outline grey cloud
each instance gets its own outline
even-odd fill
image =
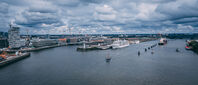
[[[23,28],[31,28],[35,33],[40,30],[44,31],[48,29],[51,30],[59,29],[59,32],[63,28],[72,28],[77,31],[82,30],[89,32],[103,33],[108,32],[106,33],[113,32],[136,32],[147,31],[154,32],[158,33],[164,30],[173,31],[177,31],[176,28],[186,28],[193,27],[193,32],[197,32],[198,22],[198,6],[197,8],[198,0],[33,0],[35,1],[27,0],[1,0],[0,3],[4,3],[0,5],[0,32],[6,29],[8,23],[12,20],[14,20],[16,25],[20,26]],[[185,32],[186,29],[179,29],[181,30]]]
[[[39,27],[43,27],[40,25],[45,24],[50,24],[48,25],[54,24],[58,24],[56,23],[60,24],[62,23],[60,19],[60,15],[59,17],[56,11],[52,9],[53,10],[49,9],[40,9],[30,8],[21,13],[21,15],[22,17],[18,19],[15,20],[16,24],[29,27],[37,27],[35,28]],[[25,20],[20,20],[22,18]]]
[[[0,3],[0,13],[3,14],[7,14],[8,12],[8,8],[9,8],[8,4],[4,3]]]
[[[198,5],[197,7],[198,1],[196,0],[179,0],[174,2],[162,4],[158,6],[158,9],[157,7],[156,11],[166,15],[169,16],[170,19],[176,19],[192,17],[198,17],[198,13],[197,9],[198,11]]]
[[[198,26],[197,23],[198,25],[198,6],[197,8],[198,1],[196,0],[177,0],[179,1],[169,2],[171,3],[166,3],[159,5],[157,9],[156,8],[156,12],[158,12],[165,15],[166,16],[167,16],[166,20],[170,20],[172,23],[170,27],[177,27],[178,25],[182,25],[178,27],[185,26],[190,26],[196,29],[193,30],[196,30]],[[184,30],[182,31],[186,31],[188,30]],[[195,32],[197,31],[192,31]]]
[[[8,25],[9,21],[8,21],[10,17],[9,14],[9,5],[5,3],[1,3],[0,1],[0,31],[7,31],[8,27]]]

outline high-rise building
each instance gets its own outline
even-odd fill
[[[8,33],[6,32],[0,32],[0,38],[3,39],[8,38]]]
[[[12,27],[10,24],[10,28],[8,32],[8,39],[10,49],[11,48],[15,48],[13,49],[17,48],[20,48],[21,47],[20,40],[20,28],[18,27]]]
[[[0,48],[3,48],[8,47],[8,40],[6,39],[1,39],[0,37]]]

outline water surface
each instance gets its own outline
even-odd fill
[[[128,47],[122,49],[110,50],[103,50],[83,52],[76,52],[76,46],[70,46],[53,48],[40,51],[36,52],[32,52],[31,57],[25,59],[0,69],[0,79],[1,85],[198,85],[198,55],[190,51],[185,50],[185,40],[170,40],[167,45],[163,46],[158,46],[144,53],[144,49],[158,42],[157,41],[153,41],[132,45]],[[105,58],[109,52],[112,59],[110,63],[105,63]],[[179,48],[180,52],[175,52],[176,48]],[[142,52],[140,56],[137,55],[138,51]],[[154,55],[150,53],[153,49]]]

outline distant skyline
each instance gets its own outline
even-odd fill
[[[129,34],[152,33],[198,33],[198,0],[0,0],[0,31],[4,31],[4,32],[8,31],[9,27],[8,23],[13,23],[14,26],[19,26],[21,29],[21,33],[25,34],[28,29],[30,34],[80,34],[120,34],[125,33]]]

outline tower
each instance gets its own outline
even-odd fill
[[[8,31],[8,37],[9,47],[14,49],[19,48],[21,47],[20,40],[20,28],[18,27],[14,27],[11,25],[10,24],[10,29]]]

